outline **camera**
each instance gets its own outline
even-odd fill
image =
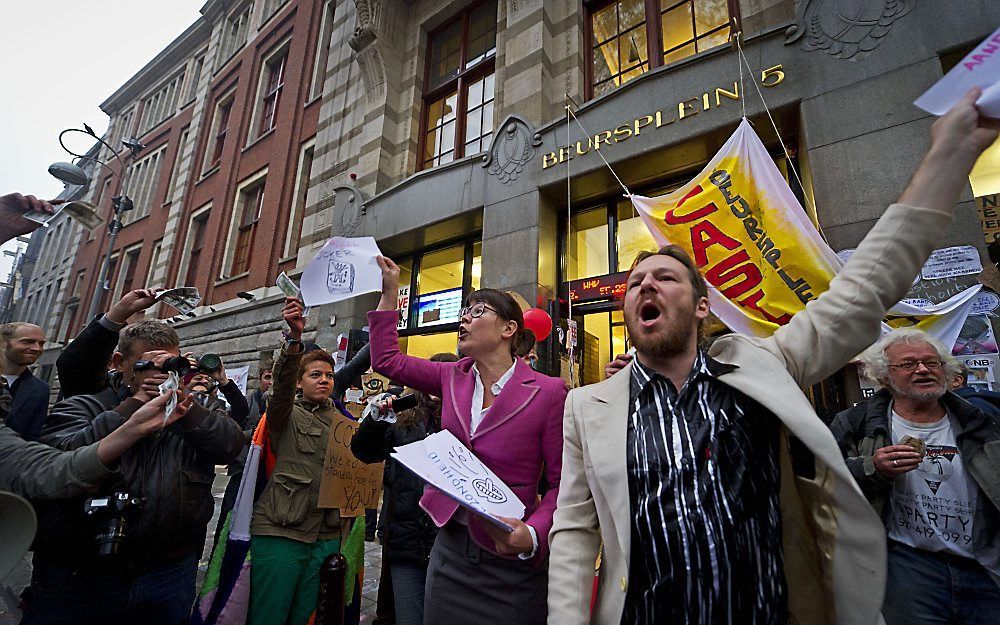
[[[192,367],[191,361],[187,358],[183,356],[173,356],[165,360],[158,368],[160,371],[165,373],[174,372],[181,376],[188,374],[192,368],[206,373],[210,373],[218,369],[223,364],[221,359],[217,354],[207,353],[196,358],[196,366]],[[133,367],[134,371],[139,371],[157,368],[154,362],[150,360],[138,360]]]
[[[145,498],[133,496],[126,492],[116,492],[104,497],[87,499],[84,505],[84,512],[86,516],[94,521],[96,525],[96,532],[95,536],[98,556],[114,556],[120,552],[126,537],[126,521],[131,512],[142,507]]]

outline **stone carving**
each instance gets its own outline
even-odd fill
[[[386,84],[384,61],[376,43],[382,19],[382,2],[378,0],[354,0],[357,13],[357,21],[355,29],[348,43],[354,51],[354,57],[360,68],[368,102],[376,102],[385,97],[385,88]]]
[[[915,0],[800,0],[797,4],[796,24],[790,27],[786,33],[786,45],[801,40],[802,50],[822,50],[836,58],[847,59],[862,59],[869,55],[881,42],[894,22],[910,12]]]
[[[490,150],[483,158],[483,166],[488,168],[488,173],[497,177],[501,183],[505,184],[516,180],[528,162],[534,157],[535,147],[541,144],[541,137],[526,120],[516,115],[511,115],[499,126],[499,130],[495,133]]]
[[[332,235],[349,237],[354,236],[361,223],[364,213],[364,198],[360,190],[352,184],[339,184],[333,188],[335,195],[335,201],[333,209],[332,230]]]

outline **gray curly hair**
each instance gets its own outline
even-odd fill
[[[891,331],[870,347],[864,351],[860,357],[864,375],[875,383],[884,384],[888,378],[889,364],[886,352],[891,346],[901,343],[922,343],[931,346],[944,363],[944,371],[949,381],[961,374],[961,362],[954,358],[945,344],[935,337],[921,330],[913,328],[902,328]]]

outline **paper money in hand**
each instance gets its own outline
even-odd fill
[[[173,307],[183,314],[187,314],[193,311],[202,298],[197,288],[193,287],[177,287],[177,288],[166,290],[157,295],[157,300],[165,303]]]
[[[294,282],[285,272],[281,272],[277,277],[276,282],[276,286],[288,297],[300,298],[300,289]]]
[[[180,386],[180,378],[178,372],[172,371],[168,373],[168,379],[158,386],[160,394],[170,393],[170,397],[165,408],[164,423],[167,421],[177,406],[177,396],[175,392]]]

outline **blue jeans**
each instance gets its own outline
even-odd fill
[[[116,573],[46,568],[36,571],[31,598],[22,618],[21,625],[114,625],[119,624],[180,625],[187,624],[195,598],[197,558],[193,554],[181,561],[133,575]]]
[[[888,551],[888,573],[883,615],[887,625],[996,625],[1000,612],[1000,590],[984,568],[972,560],[919,550],[890,541]]]
[[[407,562],[389,562],[389,569],[391,577],[395,611],[396,625],[423,625],[423,615],[426,573],[426,566]]]

